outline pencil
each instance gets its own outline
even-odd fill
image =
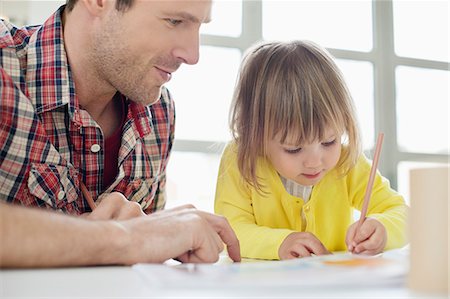
[[[378,163],[383,141],[384,135],[383,133],[379,133],[377,140],[376,147],[370,173],[369,180],[367,185],[360,217],[356,231],[357,231],[362,224],[366,218],[369,203],[373,186],[374,181]]]
[[[96,208],[96,205],[92,197],[87,188],[83,182],[80,182],[80,184],[81,190],[92,211]]]

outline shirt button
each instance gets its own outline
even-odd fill
[[[57,195],[58,200],[62,200],[64,198],[65,194],[65,192],[63,191],[59,191]]]
[[[307,214],[310,210],[310,207],[308,206],[307,205],[304,209],[304,210]]]
[[[91,151],[91,152],[95,153],[99,152],[101,148],[100,145],[96,144],[93,144],[90,149]]]

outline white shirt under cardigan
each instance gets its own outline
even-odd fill
[[[291,195],[302,199],[304,202],[306,204],[310,198],[312,191],[313,186],[304,186],[296,182],[283,177],[280,175],[281,180],[287,192]],[[303,232],[306,227],[306,218],[302,209],[301,215],[302,219],[302,230]]]

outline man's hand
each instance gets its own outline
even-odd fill
[[[145,215],[141,208],[139,204],[135,202],[127,200],[123,194],[119,192],[112,192],[112,193],[105,195],[100,203],[95,210],[88,214],[88,213],[85,214],[86,218],[92,220],[124,220]]]
[[[231,259],[236,262],[240,262],[241,259],[240,254],[240,248],[238,239],[225,217],[197,210],[191,205],[187,205],[182,208],[191,209],[205,220],[206,220],[216,234],[220,237],[221,249],[219,253],[223,250],[223,242],[227,245],[228,254]],[[185,253],[179,257],[180,261],[187,262],[191,258],[193,253],[189,252],[187,257]]]
[[[128,250],[126,264],[132,264],[138,262],[163,262],[171,258],[175,258],[182,262],[189,263],[207,263],[216,262],[219,258],[219,254],[224,250],[224,242],[227,246],[229,255],[232,260],[237,262],[241,260],[239,242],[236,236],[228,222],[224,217],[197,210],[190,205],[172,209],[160,211],[144,217],[135,218],[120,222],[128,235],[128,239],[131,244],[126,244],[124,250]]]
[[[173,258],[185,263],[201,263],[216,262],[226,243],[229,256],[232,260],[237,262],[241,260],[239,242],[229,223],[224,217],[197,210],[191,204],[171,209],[159,211],[149,215],[145,214],[138,203],[129,201],[120,192],[114,192],[105,196],[95,210],[89,214],[85,214],[86,218],[92,220],[118,220],[119,225],[125,229],[125,243],[121,242],[121,246],[127,246],[126,253],[122,256],[127,259],[124,263],[149,262],[163,262],[168,259]]]
[[[306,257],[311,256],[311,254],[319,255],[330,254],[330,253],[320,241],[317,237],[312,234],[308,232],[294,232],[287,236],[281,245],[279,249],[279,255],[280,259],[289,259]]]

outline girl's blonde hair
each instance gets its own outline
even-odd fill
[[[258,180],[256,173],[257,160],[261,157],[267,158],[267,143],[276,136],[281,136],[281,143],[288,137],[296,136],[298,144],[323,139],[326,128],[333,129],[344,137],[341,157],[336,167],[343,176],[354,166],[361,153],[360,135],[354,107],[351,97],[342,75],[330,54],[324,49],[309,41],[293,41],[291,42],[268,42],[256,45],[246,53],[242,62],[234,94],[230,117],[230,125],[233,137],[237,145],[238,167],[245,181],[261,191],[263,186]]]

